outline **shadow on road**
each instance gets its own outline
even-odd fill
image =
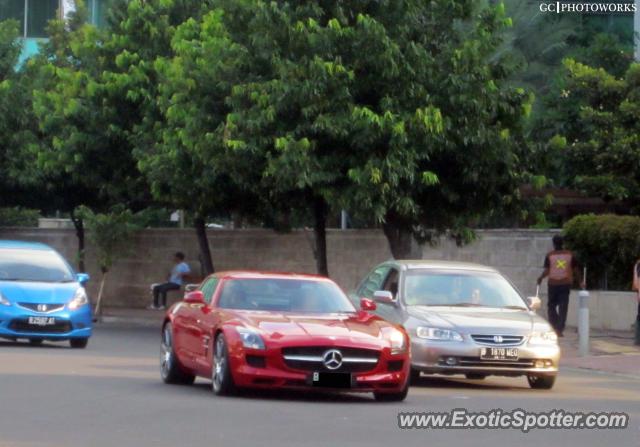
[[[530,389],[526,384],[526,380],[521,386],[514,386],[510,384],[504,384],[488,382],[484,382],[483,380],[471,380],[460,377],[426,376],[428,377],[422,377],[418,380],[411,383],[411,387],[422,388],[445,388],[468,389],[480,389],[489,390],[493,389],[498,390],[520,390],[523,388]]]

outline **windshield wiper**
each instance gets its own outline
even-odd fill
[[[502,306],[501,308],[505,309],[520,310],[528,310],[528,308],[522,306],[514,305],[509,305],[507,306]]]
[[[481,304],[464,302],[462,303],[446,304],[442,304],[442,306],[457,307],[487,307]]]

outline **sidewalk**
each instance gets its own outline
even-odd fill
[[[565,337],[560,338],[560,345],[562,350],[561,367],[567,367],[594,370],[603,372],[621,374],[640,378],[640,346],[634,346],[634,336],[632,332],[603,331],[592,331],[590,339],[590,356],[580,357],[578,353],[578,336],[574,328],[566,328]]]
[[[633,344],[633,334],[629,332],[603,331],[591,331],[590,356],[580,357],[578,353],[578,338],[575,328],[566,328],[565,337],[560,339],[560,345],[562,350],[561,367],[565,367],[594,370],[603,372],[621,374],[640,378],[640,347]],[[112,324],[160,328],[166,311],[126,308],[104,308],[100,324]]]
[[[149,327],[157,327],[159,330],[165,315],[166,310],[154,310],[134,308],[119,308],[109,307],[102,309],[102,313],[99,324],[112,324],[127,325]]]

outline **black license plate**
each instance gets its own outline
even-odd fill
[[[313,372],[310,377],[311,383],[314,387],[335,388],[352,388],[352,378],[351,374],[347,373],[337,373],[317,372]]]
[[[32,317],[28,317],[28,324],[34,326],[52,326],[56,324],[56,319],[53,317],[46,317],[34,316]]]
[[[481,348],[480,355],[481,360],[497,360],[514,361],[518,360],[519,356],[518,348]]]

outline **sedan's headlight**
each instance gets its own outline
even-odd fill
[[[420,338],[429,340],[446,341],[463,341],[462,337],[459,333],[452,330],[436,328],[428,327],[418,327],[416,330],[416,335]]]
[[[79,287],[76,291],[73,298],[69,301],[67,305],[68,309],[73,310],[80,308],[80,307],[89,303],[88,297],[86,291],[83,287]]]
[[[386,332],[386,337],[389,341],[392,355],[401,354],[405,352],[407,348],[406,338],[403,332],[397,329],[393,328],[388,328]]]
[[[557,344],[557,336],[556,332],[552,331],[546,332],[535,332],[530,335],[529,340],[529,344],[534,345],[550,345]]]
[[[5,298],[1,292],[0,293],[0,305],[11,306],[11,303]]]
[[[236,329],[240,336],[244,347],[252,349],[264,350],[265,346],[264,341],[261,336],[258,332],[252,329],[244,327],[237,327]]]

